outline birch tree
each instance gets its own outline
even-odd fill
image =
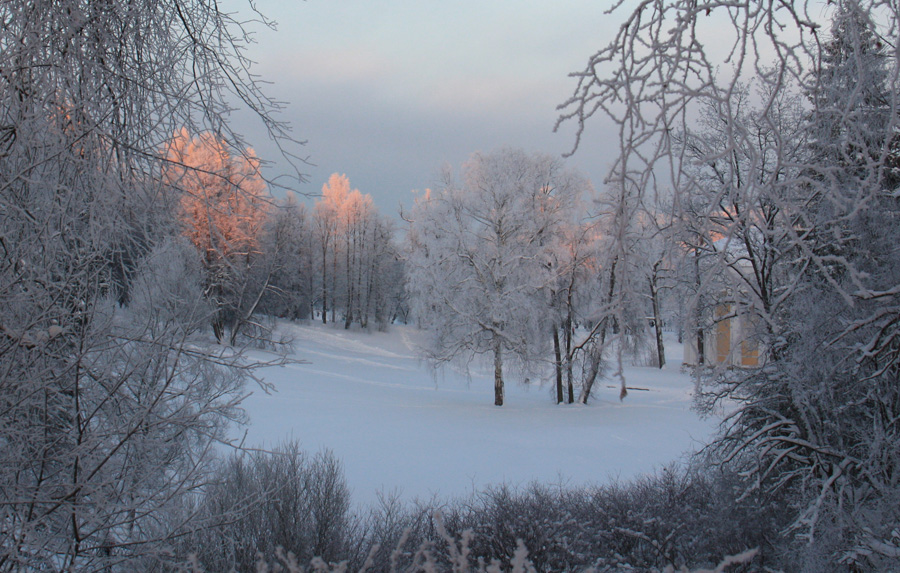
[[[183,128],[166,147],[166,158],[170,165],[166,175],[167,181],[181,199],[179,215],[186,235],[198,250],[205,268],[204,293],[214,309],[212,327],[217,340],[222,342],[227,330],[229,343],[234,346],[241,327],[248,322],[268,288],[271,273],[257,276],[264,259],[260,250],[260,241],[270,205],[266,186],[259,169],[259,162],[250,149],[243,155],[233,155],[223,142],[210,133],[192,136]]]
[[[389,320],[391,301],[396,299],[402,287],[397,268],[398,256],[394,242],[394,228],[386,219],[379,215],[370,196],[350,187],[349,177],[335,173],[323,187],[322,197],[316,202],[314,216],[316,235],[318,245],[323,323],[327,323],[326,312],[330,310],[333,323],[340,310],[345,330],[355,323],[364,328],[369,327],[369,319],[374,316],[379,328],[384,328]]]
[[[338,249],[337,245],[340,219],[340,213],[344,199],[350,191],[349,179],[345,176],[334,173],[322,188],[322,197],[315,205],[315,228],[317,234],[321,283],[321,305],[322,313],[321,317],[323,324],[328,324],[327,313],[331,310],[333,323],[336,302],[337,282]]]
[[[271,211],[266,227],[263,250],[272,274],[270,286],[265,295],[262,304],[262,311],[277,316],[292,319],[304,319],[313,317],[317,292],[315,287],[317,274],[315,233],[311,214],[296,198],[295,194],[290,194]]]
[[[504,403],[504,369],[512,365],[526,370],[547,357],[552,326],[549,314],[550,303],[547,289],[558,271],[547,263],[554,235],[569,219],[574,198],[586,189],[581,185],[569,185],[559,160],[512,149],[504,149],[488,155],[475,154],[463,167],[461,184],[448,173],[441,188],[418,199],[410,218],[408,268],[413,314],[434,336],[424,350],[436,366],[456,360],[467,362],[480,355],[488,355],[493,365],[495,406]]]

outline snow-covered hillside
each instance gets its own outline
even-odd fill
[[[487,369],[473,369],[471,381],[457,372],[445,370],[436,377],[416,357],[415,344],[421,333],[408,326],[395,326],[387,333],[348,331],[330,326],[287,324],[282,327],[294,340],[294,357],[308,362],[264,369],[262,376],[275,387],[270,395],[253,386],[244,405],[251,419],[245,445],[270,447],[294,437],[311,453],[327,447],[343,462],[347,478],[357,503],[375,502],[378,491],[399,491],[404,498],[463,495],[498,482],[523,485],[533,480],[574,485],[629,479],[675,460],[710,436],[716,421],[699,419],[690,409],[692,381],[679,371],[681,348],[669,343],[669,359],[672,365],[663,370],[633,367],[626,370],[628,386],[647,389],[631,391],[623,403],[618,400],[618,386],[602,380],[590,405],[555,405],[548,384],[524,386],[509,378],[506,405],[493,407],[493,381]]]

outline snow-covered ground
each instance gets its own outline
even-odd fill
[[[493,407],[493,380],[489,369],[473,370],[471,379],[447,369],[436,380],[416,355],[414,345],[420,333],[410,326],[395,326],[387,333],[351,331],[315,324],[287,324],[282,326],[294,339],[295,357],[309,363],[267,368],[261,374],[276,389],[268,395],[254,386],[244,405],[251,419],[245,445],[268,448],[294,437],[310,452],[328,448],[341,460],[356,502],[374,503],[378,491],[398,492],[406,499],[436,495],[444,498],[466,494],[501,481],[522,486],[533,480],[574,485],[629,479],[678,459],[685,452],[695,448],[711,434],[716,420],[701,420],[690,409],[692,380],[679,372],[681,348],[670,343],[667,352],[670,365],[663,369],[633,367],[626,369],[627,385],[648,389],[631,391],[623,402],[618,401],[618,386],[607,380],[598,380],[593,401],[588,405],[555,405],[549,384],[524,386],[508,379],[505,406]]]

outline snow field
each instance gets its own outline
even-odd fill
[[[264,369],[261,376],[275,387],[270,395],[254,386],[244,404],[251,421],[248,428],[234,431],[236,436],[247,432],[245,446],[271,448],[286,440],[296,438],[309,453],[329,448],[341,461],[356,503],[376,503],[379,491],[398,493],[405,499],[461,496],[494,484],[525,485],[534,480],[549,484],[581,485],[629,479],[679,459],[711,436],[716,420],[702,420],[690,409],[692,380],[680,371],[681,347],[669,342],[666,369],[626,367],[627,386],[647,389],[633,391],[620,403],[616,382],[599,379],[590,405],[555,405],[549,378],[541,385],[533,382],[527,386],[507,378],[505,406],[493,406],[493,378],[488,368],[473,368],[471,379],[448,368],[435,375],[417,358],[414,343],[422,334],[408,326],[393,326],[388,333],[366,332],[316,324],[282,324],[282,328],[294,339],[293,358],[308,362]]]

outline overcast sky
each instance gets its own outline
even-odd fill
[[[589,56],[608,41],[617,19],[603,14],[610,2],[584,0],[563,2],[508,0],[499,1],[373,0],[257,0],[258,10],[279,23],[276,33],[256,26],[258,43],[249,52],[262,79],[273,82],[266,91],[289,104],[282,118],[293,124],[295,136],[308,142],[302,150],[312,164],[303,168],[310,182],[297,187],[299,192],[316,194],[332,172],[347,173],[353,187],[371,195],[382,213],[395,215],[400,204],[410,205],[413,190],[433,186],[442,164],[458,167],[473,151],[489,152],[505,145],[558,155],[572,147],[574,125],[555,135],[552,130],[558,113],[555,108],[572,94],[576,82],[566,75],[583,68]],[[588,138],[568,164],[588,176],[598,188],[611,159],[613,130],[595,119]],[[238,124],[262,156],[271,156],[271,149],[251,124]]]

